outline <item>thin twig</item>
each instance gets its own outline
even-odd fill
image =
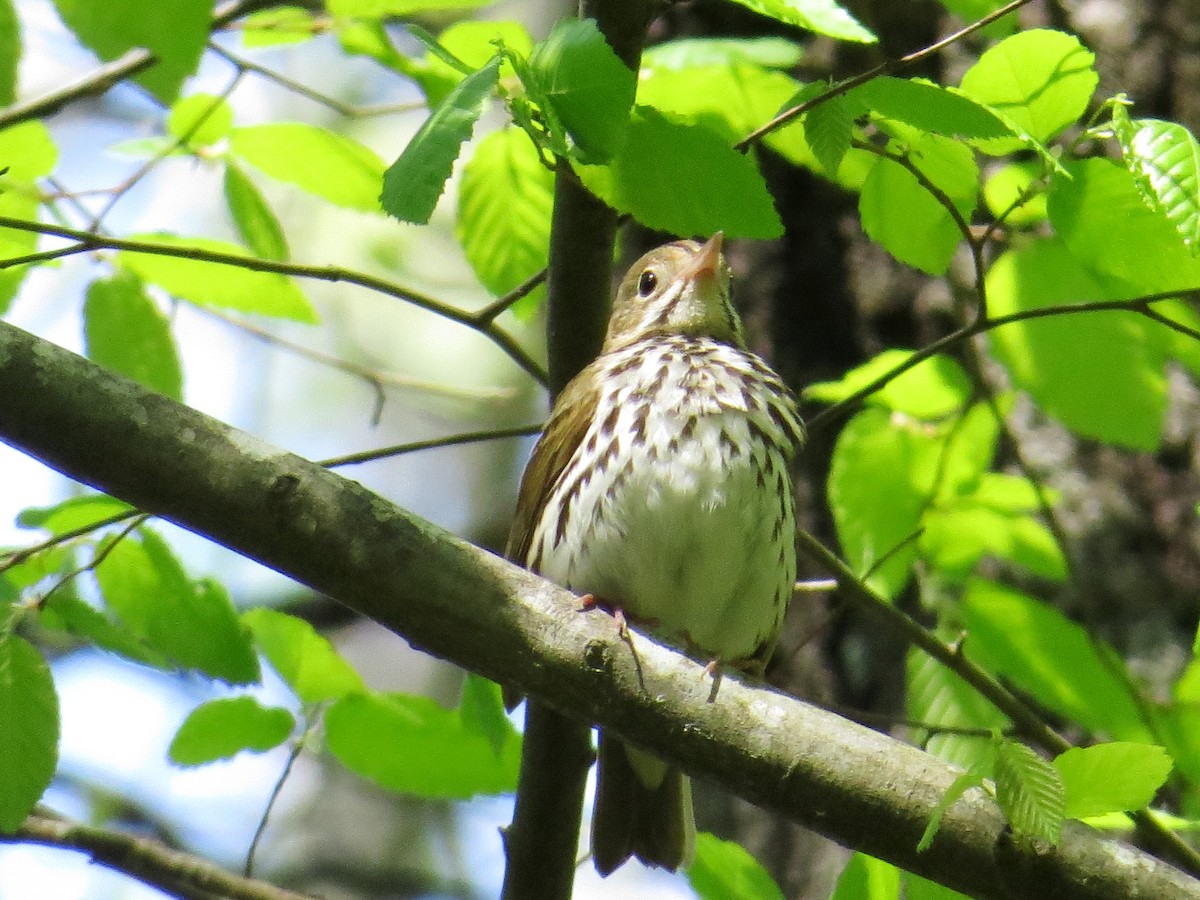
[[[425,450],[493,440],[528,436],[539,433],[543,427],[541,423],[508,428],[477,431],[418,441],[323,460],[317,464],[329,468],[334,468],[363,463]]]
[[[118,524],[143,514],[138,510],[132,509],[54,536],[37,544],[8,552],[0,556],[0,573],[24,562],[37,554],[64,543],[89,535],[98,530]]]
[[[548,376],[545,371],[511,335],[491,322],[479,322],[474,314],[451,306],[431,297],[396,285],[384,279],[337,266],[311,266],[190,247],[108,237],[76,229],[4,216],[0,216],[0,227],[56,236],[78,242],[78,253],[101,248],[190,259],[315,280],[353,284],[406,302],[478,332],[497,346],[520,367],[540,383],[545,384]],[[5,268],[5,262],[0,259],[0,269]]]
[[[803,103],[784,111],[734,145],[735,150],[743,151],[770,133],[782,127],[812,109],[848,92],[878,76],[890,73],[918,62],[926,58],[1027,4],[1031,0],[1011,0],[1013,1],[953,34],[920,50],[897,59],[886,61],[869,70],[835,85],[825,92]]]
[[[155,64],[157,60],[154,54],[145,48],[134,48],[115,60],[100,67],[73,83],[35,99],[0,109],[0,130],[22,122],[45,117],[82,98],[102,94],[121,81],[134,75]]]
[[[143,513],[134,517],[132,521],[99,550],[87,563],[64,574],[47,590],[38,597],[34,605],[40,610],[44,608],[50,597],[63,586],[76,578],[83,573],[94,570],[111,554],[117,545],[150,518],[150,514]]]
[[[476,321],[480,324],[490,323],[502,313],[518,302],[546,281],[548,274],[548,268],[544,268],[504,295],[475,314]]]
[[[293,744],[283,768],[273,787],[248,849],[243,869],[243,875],[247,878],[252,877],[256,852],[266,829],[271,814],[286,782],[289,778],[295,764],[305,747],[306,742],[314,728],[318,713],[314,713],[302,733]]]

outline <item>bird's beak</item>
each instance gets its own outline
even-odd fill
[[[718,231],[700,249],[683,274],[688,279],[710,278],[716,276],[720,269],[721,257],[721,251],[723,243],[723,232]]]

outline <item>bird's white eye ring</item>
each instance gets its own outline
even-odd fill
[[[641,273],[638,282],[638,292],[641,297],[648,297],[653,293],[658,283],[657,275],[651,270],[647,269]]]

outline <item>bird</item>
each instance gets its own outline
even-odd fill
[[[506,552],[508,558],[649,628],[653,634],[716,663],[762,668],[773,649],[796,576],[793,460],[803,441],[803,427],[792,392],[762,359],[747,349],[741,321],[732,303],[730,269],[722,253],[723,235],[719,232],[706,241],[678,240],[649,251],[629,269],[617,290],[601,352],[559,394],[523,474]],[[630,859],[674,871],[693,860],[695,837],[690,781],[679,768],[600,729],[590,848],[595,868],[606,877]]]

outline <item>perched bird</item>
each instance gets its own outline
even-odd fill
[[[618,289],[601,354],[562,390],[525,471],[507,556],[567,588],[591,595],[664,637],[708,658],[727,663],[764,663],[774,644],[796,575],[791,461],[804,436],[794,400],[778,376],[760,358],[746,350],[740,320],[730,300],[730,271],[721,253],[721,233],[704,243],[678,240],[647,253],[629,271]],[[677,768],[600,731],[598,780],[592,827],[592,853],[597,870],[607,876],[633,855],[647,864],[674,870],[691,861],[695,834],[689,781]]]

